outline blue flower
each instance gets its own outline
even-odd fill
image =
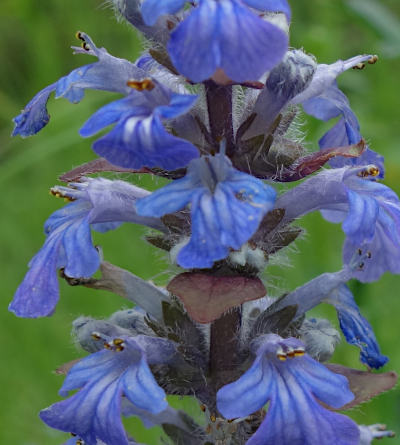
[[[159,167],[169,170],[173,170],[187,165],[189,161],[199,156],[198,150],[190,142],[176,137],[166,131],[162,124],[162,120],[175,118],[189,110],[197,99],[198,96],[175,94],[157,82],[151,81],[151,91],[146,90],[139,92],[134,90],[126,97],[111,103],[98,110],[84,125],[80,131],[81,135],[85,137],[91,136],[111,124],[116,123],[115,127],[107,134],[95,142],[93,148],[98,155],[103,157],[113,164],[126,168],[139,169],[144,166],[151,167]]]
[[[129,93],[132,89],[127,86],[128,79],[140,79],[146,76],[145,72],[126,60],[117,58],[112,56],[103,48],[97,48],[89,36],[84,33],[78,33],[78,37],[83,41],[83,48],[74,48],[76,53],[83,53],[92,55],[98,57],[98,62],[83,66],[76,69],[66,76],[42,90],[28,103],[20,115],[14,118],[15,125],[13,136],[20,135],[24,137],[33,135],[40,131],[49,121],[50,118],[46,106],[50,95],[54,90],[56,98],[64,97],[72,103],[77,103],[81,101],[84,95],[85,89],[90,89],[103,90],[125,94]]]
[[[252,0],[200,0],[171,34],[167,47],[172,61],[177,70],[182,74],[195,82],[200,82],[213,76],[217,69],[222,69],[229,78],[238,82],[243,82],[247,80],[256,80],[273,67],[281,60],[287,48],[288,40],[286,33],[277,27],[253,13],[249,7],[265,12],[284,12],[290,19],[290,8],[285,0],[274,1]],[[183,0],[170,0],[161,2],[156,0],[145,0],[142,6],[142,13],[145,22],[150,25],[154,24],[160,15],[177,12],[187,3]]]
[[[59,430],[76,434],[84,440],[85,444],[94,445],[101,441],[108,445],[129,445],[128,439],[121,420],[121,401],[122,395],[138,409],[154,414],[158,414],[165,410],[168,406],[163,389],[159,387],[149,368],[149,364],[165,363],[175,355],[175,346],[167,340],[139,335],[135,337],[128,337],[109,339],[99,339],[107,349],[96,352],[83,359],[71,368],[59,393],[63,396],[67,396],[70,390],[81,389],[67,399],[57,403],[40,412],[41,419],[48,425]]]
[[[356,249],[360,248],[364,252],[369,251],[371,258],[360,271],[355,271],[353,276],[363,282],[376,281],[385,272],[400,273],[400,201],[396,194],[388,187],[373,180],[379,175],[379,169],[372,165],[364,167],[346,168],[327,170],[309,179],[280,197],[276,204],[276,208],[285,208],[285,220],[290,221],[300,216],[315,210],[321,210],[324,217],[329,221],[337,223],[341,222],[343,230],[347,236],[344,247],[343,256],[346,263],[350,262]]]
[[[372,329],[368,321],[362,316],[351,292],[345,284],[342,284],[329,294],[329,297],[322,300],[335,306],[341,328],[348,343],[356,346],[361,349],[360,358],[361,362],[372,368],[378,369],[387,363],[388,358],[380,353],[380,349]]]
[[[262,218],[273,207],[276,194],[273,188],[253,177],[234,169],[228,158],[221,153],[213,157],[203,157],[190,163],[185,177],[176,181],[153,193],[148,197],[138,200],[136,208],[139,215],[157,217],[180,210],[190,203],[191,209],[192,232],[190,240],[179,252],[177,258],[178,264],[186,268],[207,268],[212,266],[214,261],[225,258],[229,252],[229,248],[238,249],[255,233]]]
[[[270,402],[266,416],[258,430],[248,441],[247,445],[313,445],[320,443],[326,445],[358,445],[360,435],[358,427],[350,418],[324,408],[319,401],[337,410],[355,398],[349,389],[348,381],[344,376],[333,373],[321,364],[305,354],[304,347],[299,339],[291,338],[284,339],[274,334],[267,334],[255,340],[253,347],[256,358],[251,367],[236,381],[221,388],[217,394],[217,408],[227,418],[245,417],[263,408],[268,401]]]
[[[340,60],[330,65],[323,64],[319,64],[312,80],[308,88],[292,99],[293,104],[302,104],[305,112],[323,121],[327,121],[339,116],[339,120],[319,141],[320,148],[337,147],[355,144],[361,140],[360,127],[358,120],[351,108],[348,100],[344,93],[338,88],[335,80],[337,76],[347,70],[365,62],[374,63],[376,60],[375,56],[369,55],[360,55],[344,61]],[[383,157],[367,148],[363,154],[357,158],[347,158],[339,157],[330,161],[330,165],[337,168],[347,165],[364,165],[369,163],[377,165],[380,170],[380,176],[382,179],[384,173],[383,166]]]
[[[122,181],[112,181],[102,178],[88,179],[82,183],[70,184],[76,188],[54,187],[51,192],[57,196],[61,196],[73,201],[65,207],[54,212],[45,223],[45,233],[47,237],[43,247],[32,259],[29,264],[30,268],[23,281],[17,290],[13,300],[8,309],[21,317],[35,318],[52,314],[59,298],[59,291],[57,275],[57,269],[64,269],[64,273],[70,277],[91,277],[99,267],[100,263],[99,253],[93,245],[91,234],[91,228],[103,232],[117,227],[123,222],[132,222],[146,225],[163,231],[164,225],[157,219],[138,216],[134,208],[134,203],[136,199],[146,196],[149,192]]]
[[[327,303],[333,305],[336,309],[341,329],[348,343],[359,347],[361,351],[360,356],[360,360],[369,367],[378,369],[387,363],[388,359],[386,356],[382,355],[374,333],[370,324],[361,314],[352,294],[348,287],[344,284],[354,276],[354,271],[362,264],[364,268],[369,261],[368,254],[362,255],[353,252],[353,257],[351,265],[345,265],[341,271],[334,273],[325,273],[315,278],[286,295],[275,307],[276,312],[277,311],[288,305],[297,305],[297,309],[296,318],[300,318],[307,312],[321,303]]]

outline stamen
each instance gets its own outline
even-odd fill
[[[302,348],[297,348],[299,349],[295,349],[294,352],[295,357],[300,357],[305,355],[305,350]]]
[[[379,59],[378,55],[374,55],[368,60],[368,64],[375,64]]]
[[[49,190],[49,194],[54,196],[57,198],[62,198],[67,202],[72,202],[76,200],[76,199],[69,196],[68,196],[61,191],[55,187],[54,187]]]
[[[362,177],[366,177],[370,176],[375,177],[379,175],[380,171],[378,167],[374,165],[370,165],[365,169],[359,172],[358,175],[358,176]]]
[[[83,41],[84,43],[85,39],[81,31],[77,31],[75,35],[75,37],[79,40]]]
[[[286,353],[287,357],[292,358],[296,357],[295,356],[295,352],[292,348],[288,348],[288,349]]]
[[[99,333],[95,332],[94,331],[91,335],[93,339],[97,341],[101,339],[101,335]]]
[[[365,67],[365,63],[359,62],[361,63],[356,64],[358,65],[353,66],[353,69],[358,70],[363,70]]]
[[[203,403],[201,406],[200,404],[200,408],[202,412],[205,412],[206,411],[206,407]]]
[[[285,353],[284,355],[283,353],[281,354],[277,354],[277,358],[281,361],[286,361],[287,358]]]
[[[210,417],[211,422],[215,423],[216,421],[216,416],[213,414],[211,414]]]
[[[148,78],[144,79],[140,81],[134,80],[128,80],[126,84],[129,87],[138,91],[143,91],[145,90],[150,91],[154,89],[155,88],[155,84],[152,79]]]

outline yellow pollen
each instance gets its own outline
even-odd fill
[[[374,55],[368,60],[368,64],[375,64],[379,59],[378,55]]]
[[[124,350],[124,346],[117,346],[116,349],[117,352],[120,352]]]
[[[91,335],[94,340],[99,340],[101,339],[100,335],[99,335],[96,333],[92,333]]]
[[[287,358],[285,354],[277,354],[277,358],[281,361],[286,361]]]
[[[213,414],[209,416],[211,417],[210,418],[211,422],[213,422],[213,424],[216,420],[216,416]]]
[[[122,344],[124,341],[122,339],[118,338],[117,338],[113,340],[114,345],[118,346]]]
[[[128,80],[127,82],[127,86],[132,88],[138,91],[143,91],[145,90],[150,91],[154,89],[155,85],[154,82],[149,78],[147,78],[140,81],[132,80]]]
[[[379,168],[373,165],[358,173],[358,176],[362,177],[366,177],[370,176],[374,177],[378,176],[380,172]]]
[[[84,37],[83,36],[81,31],[77,31],[75,35],[75,36],[78,40],[85,41]]]
[[[104,343],[104,348],[110,350],[111,349],[111,345],[108,343]]]
[[[299,350],[295,350],[294,353],[295,357],[300,357],[305,355],[305,351],[300,349]]]
[[[287,357],[292,358],[296,357],[295,356],[295,351],[289,351],[291,352],[287,352]]]
[[[353,69],[360,70],[364,69],[365,67],[365,63],[359,62],[361,63],[359,63],[353,67]]]

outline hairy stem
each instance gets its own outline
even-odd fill
[[[215,392],[224,385],[231,382],[235,379],[235,372],[239,363],[239,358],[238,354],[239,348],[239,332],[241,321],[241,307],[237,307],[224,314],[217,320],[213,322],[211,326],[210,347],[210,376]]]
[[[225,137],[226,143],[226,154],[229,156],[233,154],[234,146],[234,141],[232,117],[232,86],[224,86],[216,84],[214,81],[210,80],[205,83],[210,128],[213,139],[218,143]]]

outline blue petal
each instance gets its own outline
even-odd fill
[[[126,113],[130,116],[142,115],[147,115],[151,113],[151,111],[148,107],[142,106],[134,106],[131,95],[129,97],[109,103],[98,110],[87,120],[80,130],[80,135],[84,137],[92,136],[106,127],[117,122]]]
[[[41,130],[49,121],[50,117],[47,111],[47,107],[46,107],[50,94],[56,89],[56,83],[55,83],[45,88],[37,94],[34,97],[26,106],[20,115],[16,116],[13,120],[16,125],[11,136],[21,135],[23,137],[27,137],[35,134]]]
[[[81,33],[81,37],[86,43],[87,51],[77,48],[75,49],[77,53],[86,53],[98,57],[98,62],[80,67],[60,79],[40,92],[30,101],[21,114],[13,119],[16,125],[12,135],[14,136],[18,134],[25,137],[35,134],[43,128],[49,121],[49,116],[46,106],[47,102],[52,91],[56,92],[56,98],[63,97],[67,98],[70,102],[75,103],[79,102],[83,98],[85,89],[92,89],[103,90],[127,94],[132,90],[126,85],[127,80],[134,78],[142,78],[146,73],[142,70],[126,60],[117,58],[112,56],[104,49],[98,49],[87,34]]]
[[[164,411],[167,406],[164,392],[157,384],[145,360],[145,353],[135,339],[123,337],[123,350],[103,350],[90,355],[82,360],[72,367],[60,391],[61,395],[66,396],[69,391],[82,388],[68,399],[57,403],[40,413],[41,419],[51,427],[76,434],[89,444],[97,444],[98,439],[108,445],[128,445],[128,440],[121,421],[121,399],[124,394],[140,410],[148,410],[153,414]],[[140,342],[147,347],[154,340],[159,345],[158,339],[147,339]],[[113,348],[113,341],[108,344]]]
[[[239,417],[245,417],[255,412],[263,407],[268,402],[268,395],[272,392],[274,385],[274,380],[275,376],[271,366],[262,359],[262,357],[257,357],[253,364],[240,379],[230,384],[226,385],[219,390],[217,396],[217,408],[227,419],[231,419]]]
[[[110,375],[96,381],[66,400],[59,402],[40,412],[40,417],[47,425],[62,431],[75,433],[84,439],[84,441],[90,444],[96,444],[98,438],[109,445],[128,445],[128,441],[120,417],[120,407],[122,390],[121,385],[116,376]]]
[[[158,116],[144,116],[142,117],[128,117],[121,121],[105,136],[95,142],[92,149],[100,156],[104,157],[112,164],[127,168],[138,169],[145,167],[160,167],[169,170],[174,170],[187,165],[189,161],[199,156],[198,151],[191,143],[172,135],[165,130]]]
[[[205,192],[196,200],[192,201],[192,236],[188,244],[183,247],[177,257],[178,262],[182,267],[189,268],[197,267],[202,268],[212,266],[213,262],[225,258],[228,254],[229,248],[238,249],[255,233],[264,214],[273,207],[274,200],[270,200],[270,204],[257,205],[256,199],[251,202],[246,202],[246,193],[251,194],[251,190],[244,188],[249,184],[238,184],[226,182],[220,182],[213,194]],[[236,194],[241,190],[243,194],[243,200],[237,199]]]
[[[236,0],[222,2],[202,1],[198,7],[193,9],[190,14],[177,28],[171,35],[168,45],[168,50],[172,61],[178,71],[193,81],[198,82],[211,77],[218,68],[222,68],[228,77],[238,82],[258,79],[261,75],[275,66],[282,58],[286,52],[288,39],[285,33],[275,26],[258,17]]]
[[[173,14],[179,11],[183,7],[187,0],[146,0],[142,3],[141,12],[142,16],[145,23],[150,26],[154,25],[159,17],[166,14]]]
[[[19,317],[34,318],[52,315],[59,298],[59,291],[58,280],[56,271],[58,258],[58,253],[60,248],[61,240],[58,236],[48,237],[45,244],[42,248],[32,259],[30,263],[30,268],[23,281],[18,288],[12,301],[9,306],[9,310]]]
[[[246,445],[314,445],[320,443],[326,445],[359,445],[359,431],[357,426],[350,418],[323,408],[307,391],[299,381],[290,381],[288,377],[277,374],[271,393],[271,402],[266,417],[257,431],[248,441]]]
[[[375,232],[375,227],[379,211],[379,207],[377,201],[373,197],[362,195],[351,190],[347,191],[349,206],[347,216],[342,225],[343,230],[350,239],[355,243],[361,243],[371,241]]]
[[[334,291],[325,301],[335,306],[338,316],[341,328],[346,338],[347,342],[360,348],[361,351],[360,356],[361,361],[370,367],[378,369],[388,362],[388,358],[380,353],[380,349],[373,331],[368,321],[362,316],[351,292],[347,286],[343,284]]]
[[[286,16],[288,21],[290,22],[291,16],[291,12],[290,7],[286,0],[243,0],[244,3],[253,8],[257,9],[261,11],[276,12],[283,12]]]
[[[185,113],[190,110],[198,99],[198,95],[187,95],[171,93],[170,105],[161,106],[157,107],[157,111],[159,115],[163,118],[168,119],[177,117]]]
[[[270,400],[267,414],[260,427],[247,443],[251,445],[313,445],[320,443],[331,445],[358,445],[359,433],[357,425],[350,419],[342,415],[330,411],[320,405],[317,400],[338,408],[351,401],[354,397],[349,388],[347,379],[330,371],[321,364],[307,356],[287,358],[281,362],[276,356],[277,352],[296,348],[302,344],[294,338],[283,339],[273,334],[258,338],[257,357],[250,369],[243,374],[238,380],[221,388],[217,394],[217,407],[226,418],[245,417],[261,408]]]
[[[193,198],[196,192],[195,188],[199,186],[199,184],[193,181],[193,177],[187,174],[184,178],[174,181],[160,189],[154,192],[149,196],[138,200],[136,204],[136,209],[139,215],[146,216],[160,217],[166,214],[175,212],[185,207]]]
[[[157,414],[166,409],[168,405],[165,392],[159,387],[150,370],[145,360],[142,358],[140,362],[137,366],[129,368],[124,374],[122,381],[124,394],[134,405],[141,409],[148,411],[153,414]]]
[[[98,251],[93,245],[90,227],[88,220],[88,216],[84,219],[71,224],[64,232],[63,237],[63,244],[66,256],[66,261],[65,274],[70,277],[84,277],[89,278],[96,272],[100,265],[100,259]]]

